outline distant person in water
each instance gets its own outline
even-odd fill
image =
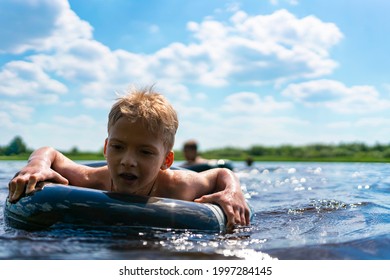
[[[254,161],[252,157],[250,156],[249,155],[246,159],[246,161],[245,161],[247,166],[250,167],[252,166]]]
[[[192,166],[198,164],[203,164],[208,163],[208,160],[201,157],[198,153],[198,145],[196,141],[194,140],[189,140],[184,143],[183,150],[183,152],[186,162],[182,163],[182,167],[187,167]]]
[[[183,146],[183,153],[186,161],[181,165],[181,167],[192,170],[198,172],[202,172],[210,169],[219,168],[224,168],[228,169],[233,170],[234,168],[230,160],[224,159],[205,159],[200,156],[198,152],[198,143],[194,140],[187,140]]]

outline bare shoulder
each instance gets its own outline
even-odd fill
[[[172,198],[192,201],[200,195],[198,194],[203,194],[206,190],[209,184],[209,180],[202,174],[196,172],[184,170],[163,170],[165,171],[160,171],[156,185],[157,185],[154,195],[159,196]]]

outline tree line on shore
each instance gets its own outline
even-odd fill
[[[327,144],[318,143],[299,146],[290,145],[288,144],[272,147],[260,145],[255,145],[247,149],[243,149],[232,147],[212,150],[202,153],[202,156],[209,158],[218,158],[239,159],[243,160],[251,157],[254,160],[282,160],[305,161],[312,161],[316,160],[329,161],[375,161],[379,162],[386,161],[390,161],[390,144],[383,144],[377,143],[373,145],[369,145],[359,142],[355,142],[353,143]]]
[[[217,159],[221,158],[233,160],[244,160],[251,158],[254,160],[277,160],[312,161],[316,160],[329,161],[367,161],[390,162],[390,144],[383,144],[377,143],[373,145],[369,145],[359,142],[352,143],[328,144],[319,143],[297,146],[287,144],[273,147],[260,145],[254,145],[248,148],[228,147],[204,151],[200,154],[206,158],[212,159]],[[0,146],[0,156],[7,157],[17,156],[26,157],[33,151],[27,147],[21,136],[17,136],[12,139],[8,145],[4,146]],[[61,151],[65,154],[72,158],[89,159],[104,159],[102,151],[92,152],[86,152],[80,151],[76,146],[68,151]],[[184,160],[183,152],[179,150],[174,152],[176,160]]]
[[[0,146],[0,155],[3,156],[11,156],[25,154],[30,153],[33,151],[32,150],[27,148],[27,146],[23,140],[20,136],[17,136],[13,138],[8,145],[4,146]]]

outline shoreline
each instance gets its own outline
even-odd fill
[[[309,158],[287,157],[282,157],[258,156],[252,158],[254,162],[339,162],[374,163],[390,163],[390,157],[389,159],[369,157],[360,157],[362,158],[354,157],[317,157]],[[78,155],[65,153],[65,157],[66,156],[73,160],[97,161],[101,161],[105,160],[104,156],[99,154],[80,154]],[[27,161],[29,157],[29,153],[28,155],[20,155],[4,156],[0,156],[0,161]],[[214,157],[208,159],[225,159],[230,160],[234,162],[245,162],[247,158],[243,157],[230,157],[232,158],[224,157]],[[179,156],[175,157],[175,161],[183,161],[184,157]]]

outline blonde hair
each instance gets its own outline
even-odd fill
[[[174,109],[164,96],[154,91],[153,87],[147,87],[149,88],[137,89],[135,88],[129,91],[126,95],[119,97],[112,107],[108,117],[108,124],[107,128],[109,133],[110,128],[123,116],[132,122],[141,121],[149,131],[158,136],[161,136],[164,144],[168,151],[172,149],[175,141],[175,136],[178,126],[178,120],[176,111]]]

